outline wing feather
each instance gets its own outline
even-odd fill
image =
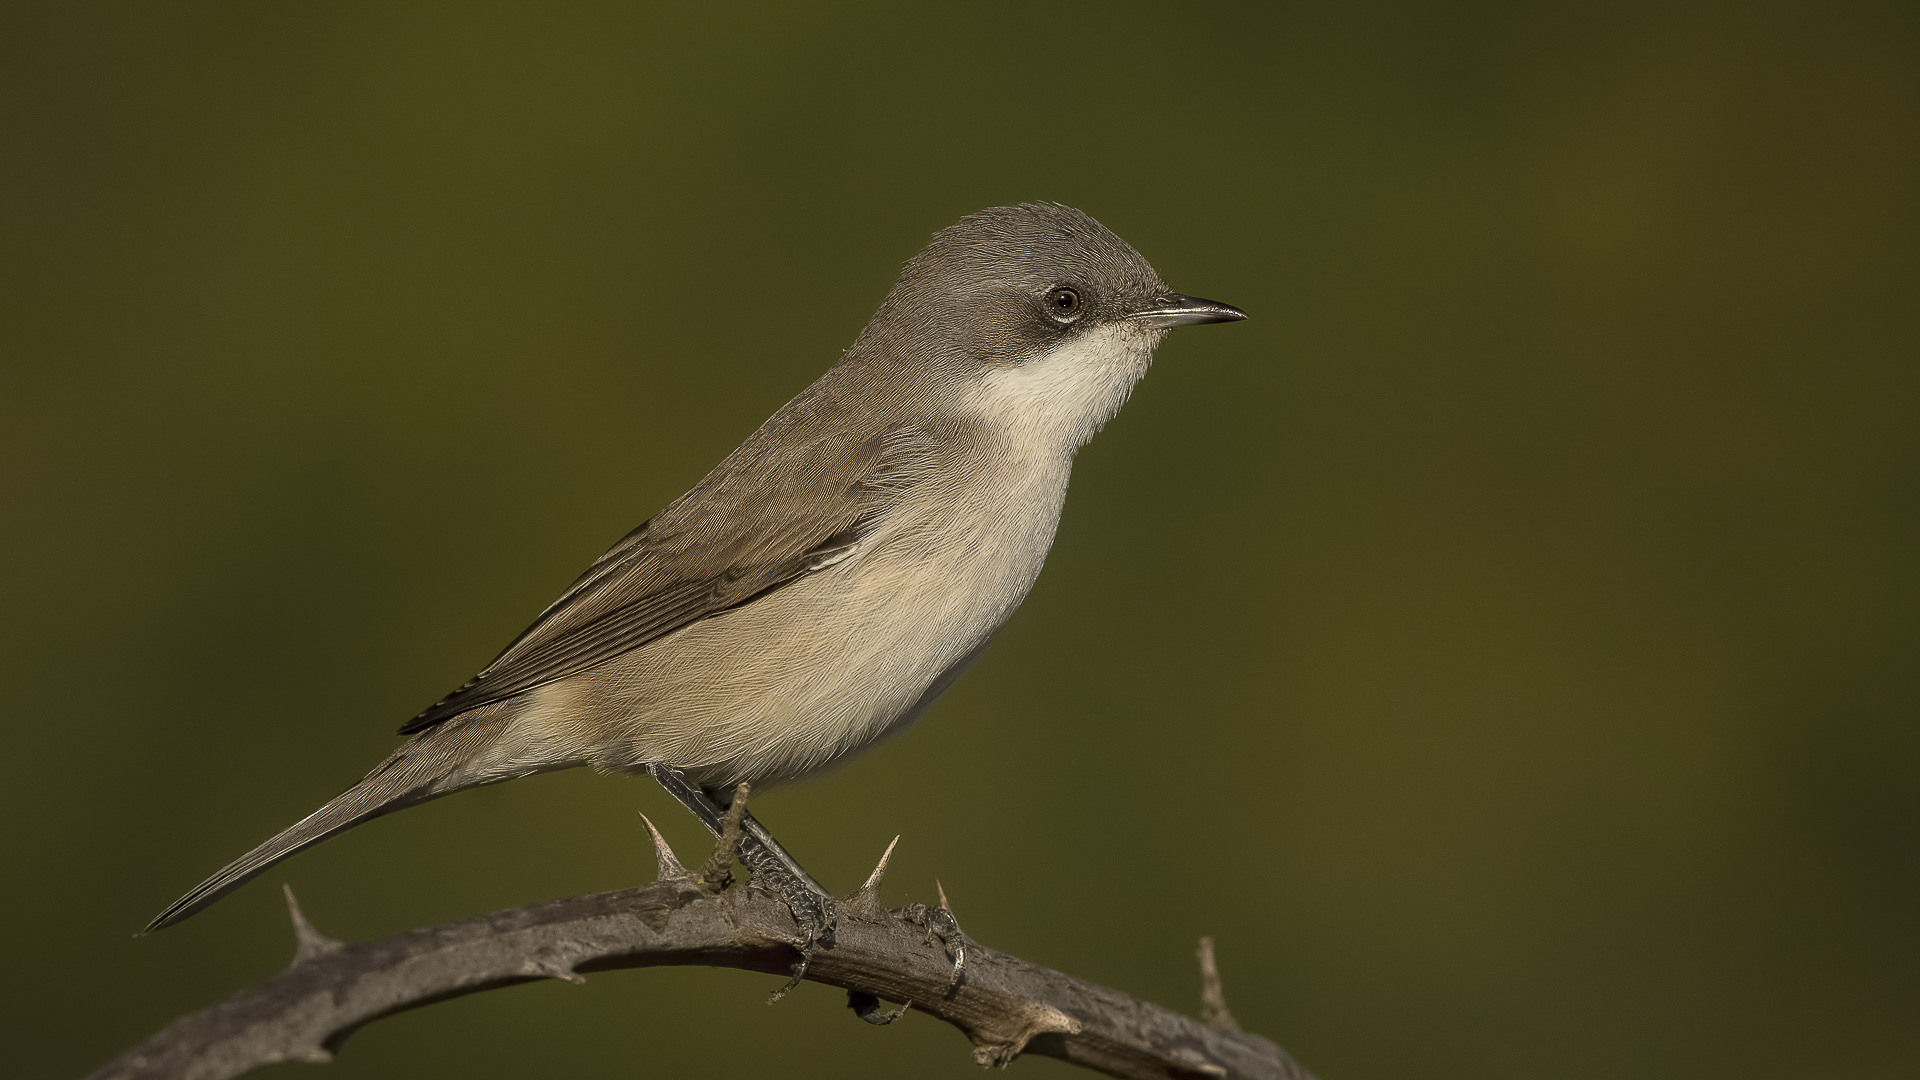
[[[818,440],[787,458],[783,468],[767,468],[765,449],[751,440],[691,491],[610,549],[482,672],[404,725],[400,732],[412,734],[481,705],[513,697],[607,661],[698,620],[743,604],[844,559],[930,465],[932,445],[914,429],[898,429],[861,442]]]

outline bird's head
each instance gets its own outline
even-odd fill
[[[894,367],[932,376],[961,403],[1044,437],[1054,433],[1077,447],[1115,413],[1150,362],[1153,348],[1172,325],[1243,320],[1245,314],[1233,306],[1172,292],[1140,253],[1084,212],[1058,204],[1034,203],[980,210],[938,233],[909,263],[853,350]]]

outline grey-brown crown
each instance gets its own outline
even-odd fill
[[[905,265],[901,285],[926,283],[951,287],[963,283],[994,283],[1042,289],[1061,283],[1093,286],[1109,296],[1142,299],[1168,291],[1151,266],[1136,250],[1088,214],[1074,208],[1054,203],[1029,203],[979,210],[937,233],[925,249]]]
[[[1077,209],[1054,203],[1029,203],[981,210],[936,233],[929,244],[909,261],[853,352],[892,352],[903,341],[914,341],[924,357],[966,355],[975,360],[1004,360],[1026,353],[1045,340],[1125,316],[1169,291],[1140,253],[1093,218]],[[1060,288],[1072,289],[1087,308],[1070,326],[1046,318],[1047,296]]]

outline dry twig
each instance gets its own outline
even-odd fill
[[[93,1074],[91,1080],[218,1080],[280,1061],[324,1062],[360,1026],[399,1011],[461,995],[546,978],[582,982],[585,973],[629,967],[701,964],[785,975],[794,965],[802,934],[782,901],[745,886],[712,892],[684,868],[650,823],[660,875],[651,886],[552,901],[368,942],[342,945],[313,930],[288,892],[298,948],[291,968],[212,1007],[182,1018]],[[1203,977],[1206,1023],[966,941],[965,979],[955,980],[954,954],[964,940],[944,908],[883,909],[876,898],[885,857],[866,885],[844,905],[832,947],[815,951],[805,979],[847,989],[853,1010],[871,1023],[887,1023],[910,1007],[954,1025],[973,1042],[976,1062],[1003,1066],[1022,1053],[1045,1054],[1120,1077],[1313,1078],[1275,1044],[1233,1027],[1218,996],[1217,973]],[[904,1003],[893,1013],[878,1012],[880,998]],[[933,932],[951,923],[955,942]]]

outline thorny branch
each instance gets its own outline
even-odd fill
[[[725,837],[698,877],[688,872],[648,820],[658,862],[658,880],[646,887],[556,900],[368,942],[344,944],[315,931],[288,890],[297,948],[291,968],[203,1011],[183,1017],[95,1073],[88,1080],[220,1080],[280,1061],[326,1062],[354,1029],[387,1015],[469,993],[547,978],[583,982],[585,972],[664,965],[710,965],[785,975],[793,968],[804,936],[783,902],[752,887],[722,886],[732,837]],[[815,951],[803,978],[848,990],[850,1007],[867,1023],[887,1024],[912,1008],[953,1025],[972,1041],[977,1063],[1003,1067],[1022,1052],[1048,1055],[1119,1077],[1267,1078],[1313,1080],[1288,1054],[1266,1039],[1239,1030],[1226,1010],[1209,939],[1202,942],[1203,1022],[965,940],[946,905],[886,909],[878,902],[886,855],[864,886],[843,902],[832,946]],[[882,999],[903,1003],[896,1010],[880,1011]]]

